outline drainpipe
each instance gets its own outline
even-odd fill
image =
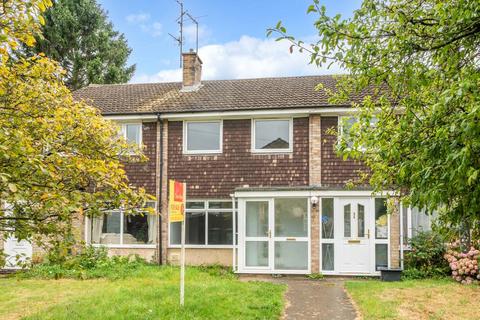
[[[163,169],[163,128],[162,123],[160,117],[160,113],[157,113],[157,129],[160,133],[156,135],[159,136],[159,141],[157,141],[157,145],[159,150],[159,160],[157,164],[159,165],[159,171],[158,192],[157,190],[158,195],[157,204],[158,208],[158,212],[160,213],[162,209],[162,191]],[[159,213],[158,226],[158,240],[159,238],[158,249],[159,265],[163,265],[162,256],[163,250],[162,227],[162,215]]]

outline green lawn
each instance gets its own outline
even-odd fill
[[[374,319],[443,319],[447,320],[468,319],[480,319],[480,311],[478,307],[480,299],[480,287],[477,285],[463,286],[449,279],[439,280],[410,280],[399,282],[381,282],[377,280],[351,281],[346,282],[346,288],[354,300],[365,320]]]
[[[241,282],[232,274],[221,275],[197,268],[188,268],[186,275],[186,295],[184,308],[179,308],[179,268],[169,267],[143,266],[131,276],[122,279],[114,280],[101,279],[85,280],[62,279],[58,280],[17,280],[16,278],[0,279],[0,319],[136,319],[278,319],[283,309],[283,296],[286,286],[263,282]]]

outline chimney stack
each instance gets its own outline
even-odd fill
[[[183,62],[183,84],[182,91],[195,91],[199,89],[201,84],[201,80],[202,62],[197,53],[190,49],[190,52],[184,53],[182,54]]]

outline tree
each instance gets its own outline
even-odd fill
[[[306,44],[290,35],[280,21],[275,28],[268,30],[268,34],[277,33],[279,39],[292,42],[292,47],[309,53],[312,63],[322,66],[334,63],[348,71],[348,76],[338,77],[338,92],[332,92],[331,100],[335,102],[346,101],[351,94],[369,88],[374,91],[356,106],[359,120],[350,131],[350,139],[354,140],[354,147],[349,149],[344,141],[340,144],[339,152],[364,161],[371,170],[369,181],[376,191],[395,188],[405,203],[432,211],[439,210],[443,221],[456,226],[463,223],[477,227],[480,220],[480,10],[478,0],[452,0],[448,1],[428,0],[364,0],[360,8],[355,11],[352,18],[342,19],[340,15],[329,17],[317,0],[306,11],[319,15],[314,25],[318,33],[318,42]],[[375,127],[369,125],[373,116],[379,120]]]
[[[151,198],[144,190],[130,187],[119,156],[132,148],[124,139],[118,136],[118,127],[103,118],[96,109],[73,99],[69,90],[62,82],[63,71],[58,64],[41,55],[29,58],[10,55],[21,43],[32,46],[35,40],[34,34],[40,30],[41,13],[51,4],[51,0],[5,0],[0,3],[0,201],[0,233],[7,236],[12,235],[20,239],[42,240],[42,244],[61,242],[71,235],[73,216],[97,216],[109,208],[124,207],[130,214]],[[140,161],[145,158],[136,150],[138,155],[133,158]]]
[[[92,83],[98,84],[125,83],[132,77],[135,70],[135,65],[127,66],[127,60],[131,52],[124,35],[114,30],[113,24],[109,22],[106,14],[95,0],[57,0],[52,7],[45,12],[45,23],[41,29],[41,33],[37,34],[35,46],[26,49],[33,53],[45,53],[47,57],[59,62],[66,72],[64,80],[66,84],[72,91],[86,86]]]

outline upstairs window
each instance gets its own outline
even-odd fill
[[[142,124],[140,123],[127,123],[125,124],[121,124],[121,134],[125,139],[128,143],[140,145],[142,142]]]
[[[350,132],[352,128],[359,120],[357,117],[353,116],[346,116],[344,117],[339,117],[339,136],[346,144],[349,149],[352,149],[354,146],[354,142],[351,136],[350,137]],[[375,127],[378,121],[377,117],[372,117],[370,121],[370,125],[371,127]],[[361,146],[357,149],[364,151],[365,147]]]
[[[222,153],[222,121],[190,121],[184,122],[184,153]]]
[[[292,152],[292,140],[293,132],[292,119],[285,119],[265,120],[253,120],[252,129],[252,150],[255,152]]]

